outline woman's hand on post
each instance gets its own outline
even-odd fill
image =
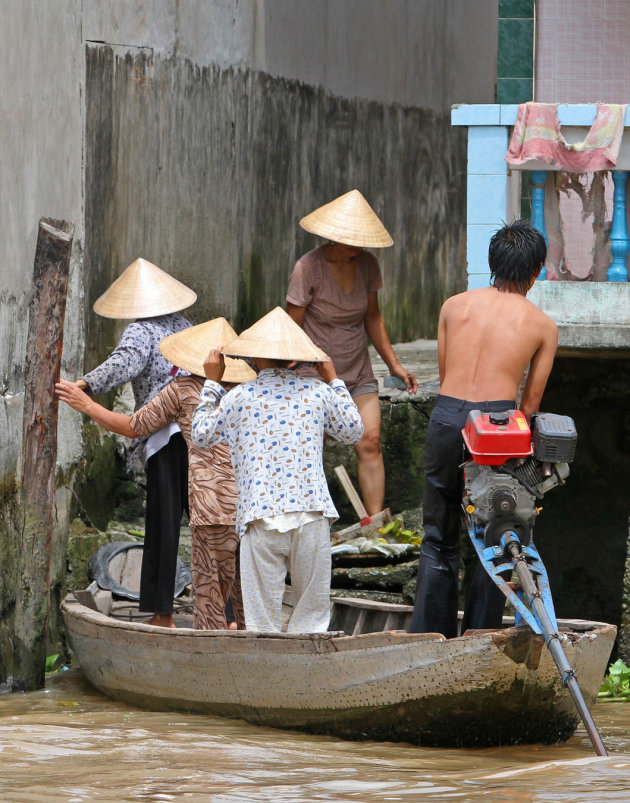
[[[406,369],[399,363],[396,365],[390,367],[390,374],[399,378],[405,383],[407,391],[411,394],[415,394],[417,391],[418,385],[414,375]]]
[[[84,413],[88,414],[88,408],[91,402],[91,398],[78,386],[78,383],[61,379],[55,386],[55,393],[60,400],[65,402],[74,409]]]
[[[319,374],[323,381],[329,384],[332,380],[338,378],[332,361],[328,360],[327,362],[319,362],[315,364],[317,370]]]
[[[222,353],[222,347],[219,347],[211,349],[205,360],[203,365],[206,378],[219,383],[225,370],[225,360]]]

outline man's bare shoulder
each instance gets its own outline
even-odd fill
[[[451,322],[461,324],[467,320],[478,320],[485,317],[499,322],[508,319],[512,322],[519,320],[529,328],[536,329],[547,338],[557,337],[557,327],[554,321],[538,307],[521,294],[501,291],[491,286],[466,291],[452,296],[443,303],[440,316],[444,324]]]
[[[558,327],[551,317],[544,312],[532,302],[528,299],[524,299],[528,305],[528,309],[531,315],[536,318],[540,326],[545,328],[551,332],[557,332]]]
[[[489,287],[464,291],[449,297],[442,303],[442,310],[447,313],[449,310],[476,303],[476,301],[481,301],[487,295],[487,291],[493,289]]]

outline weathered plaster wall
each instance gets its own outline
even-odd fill
[[[327,89],[331,94],[347,98],[361,98],[428,109],[435,112],[446,112],[452,103],[493,102],[496,67],[498,0],[369,0],[206,0],[199,2],[172,0],[83,0],[83,34],[86,41],[144,48],[192,61],[199,66],[238,67]]]
[[[0,352],[3,356],[0,369],[0,477],[15,472],[21,438],[21,429],[24,355],[28,323],[28,305],[31,297],[33,264],[39,218],[44,216],[75,222],[76,249],[71,279],[67,317],[68,336],[64,351],[66,359],[72,361],[78,350],[82,299],[82,287],[78,270],[83,234],[82,195],[82,148],[80,3],[75,0],[56,0],[54,13],[18,12],[11,0],[0,0],[2,23],[0,55],[2,138],[0,149],[0,207],[3,223],[0,229]],[[72,448],[71,433],[60,446]]]
[[[0,443],[0,622],[0,681],[4,678],[9,655],[18,540],[11,527],[21,443],[23,398],[23,371],[34,258],[39,218],[43,216],[71,220],[75,225],[75,247],[71,269],[64,349],[64,368],[74,371],[82,358],[82,334],[83,286],[81,268],[83,233],[82,175],[82,92],[81,3],[77,0],[57,0],[49,4],[16,4],[8,0],[0,0],[0,55],[2,136],[0,142],[0,213],[4,224],[0,228]],[[52,541],[51,586],[60,585],[65,573],[65,534],[67,512],[69,508],[68,491],[62,488],[57,495],[58,522]],[[59,461],[68,466],[80,456],[80,433],[71,425],[69,417],[63,415],[59,430]]]
[[[198,4],[103,2],[87,1],[84,7],[87,71],[86,102],[86,174],[87,268],[90,304],[135,256],[144,255],[197,289],[200,301],[189,313],[194,322],[222,313],[239,328],[284,300],[288,272],[297,256],[318,243],[297,226],[300,215],[354,186],[361,188],[393,233],[395,246],[380,253],[387,283],[381,301],[394,340],[434,334],[439,306],[445,296],[463,287],[464,141],[460,132],[449,127],[447,110],[456,99],[494,96],[496,0],[485,0],[473,9],[464,1],[396,0],[390,3],[281,0],[270,2],[208,2],[201,13]],[[111,322],[89,316],[86,364],[94,364],[115,341],[117,327]]]
[[[87,48],[86,181],[86,259],[91,303],[133,258],[142,255],[175,274],[198,292],[199,300],[190,313],[198,322],[221,313],[240,328],[284,301],[289,271],[296,258],[318,242],[296,225],[300,214],[352,187],[359,186],[385,220],[396,245],[379,253],[386,281],[382,303],[393,339],[408,339],[434,332],[441,299],[463,285],[463,226],[466,202],[460,186],[465,164],[461,132],[450,129],[448,118],[425,110],[336,97],[321,89],[247,70],[199,67],[186,60],[162,57],[140,50],[125,53],[104,44]],[[110,323],[91,315],[88,324],[88,344],[112,340]]]

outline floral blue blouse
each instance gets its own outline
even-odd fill
[[[163,357],[158,346],[162,339],[191,326],[190,322],[178,313],[143,319],[131,323],[126,327],[116,348],[104,362],[83,377],[93,395],[103,394],[128,382],[132,383],[136,411],[160,392],[175,375],[188,375],[188,372],[174,369],[173,365]],[[146,438],[138,438],[130,448],[128,463],[130,466],[141,457]]]

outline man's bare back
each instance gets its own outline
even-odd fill
[[[531,365],[519,407],[528,417],[537,410],[552,366],[558,339],[557,326],[551,319],[519,293],[500,290],[492,286],[462,293],[448,299],[442,306],[438,328],[438,350],[441,385],[441,394],[471,401],[485,401],[515,399],[525,371]]]

